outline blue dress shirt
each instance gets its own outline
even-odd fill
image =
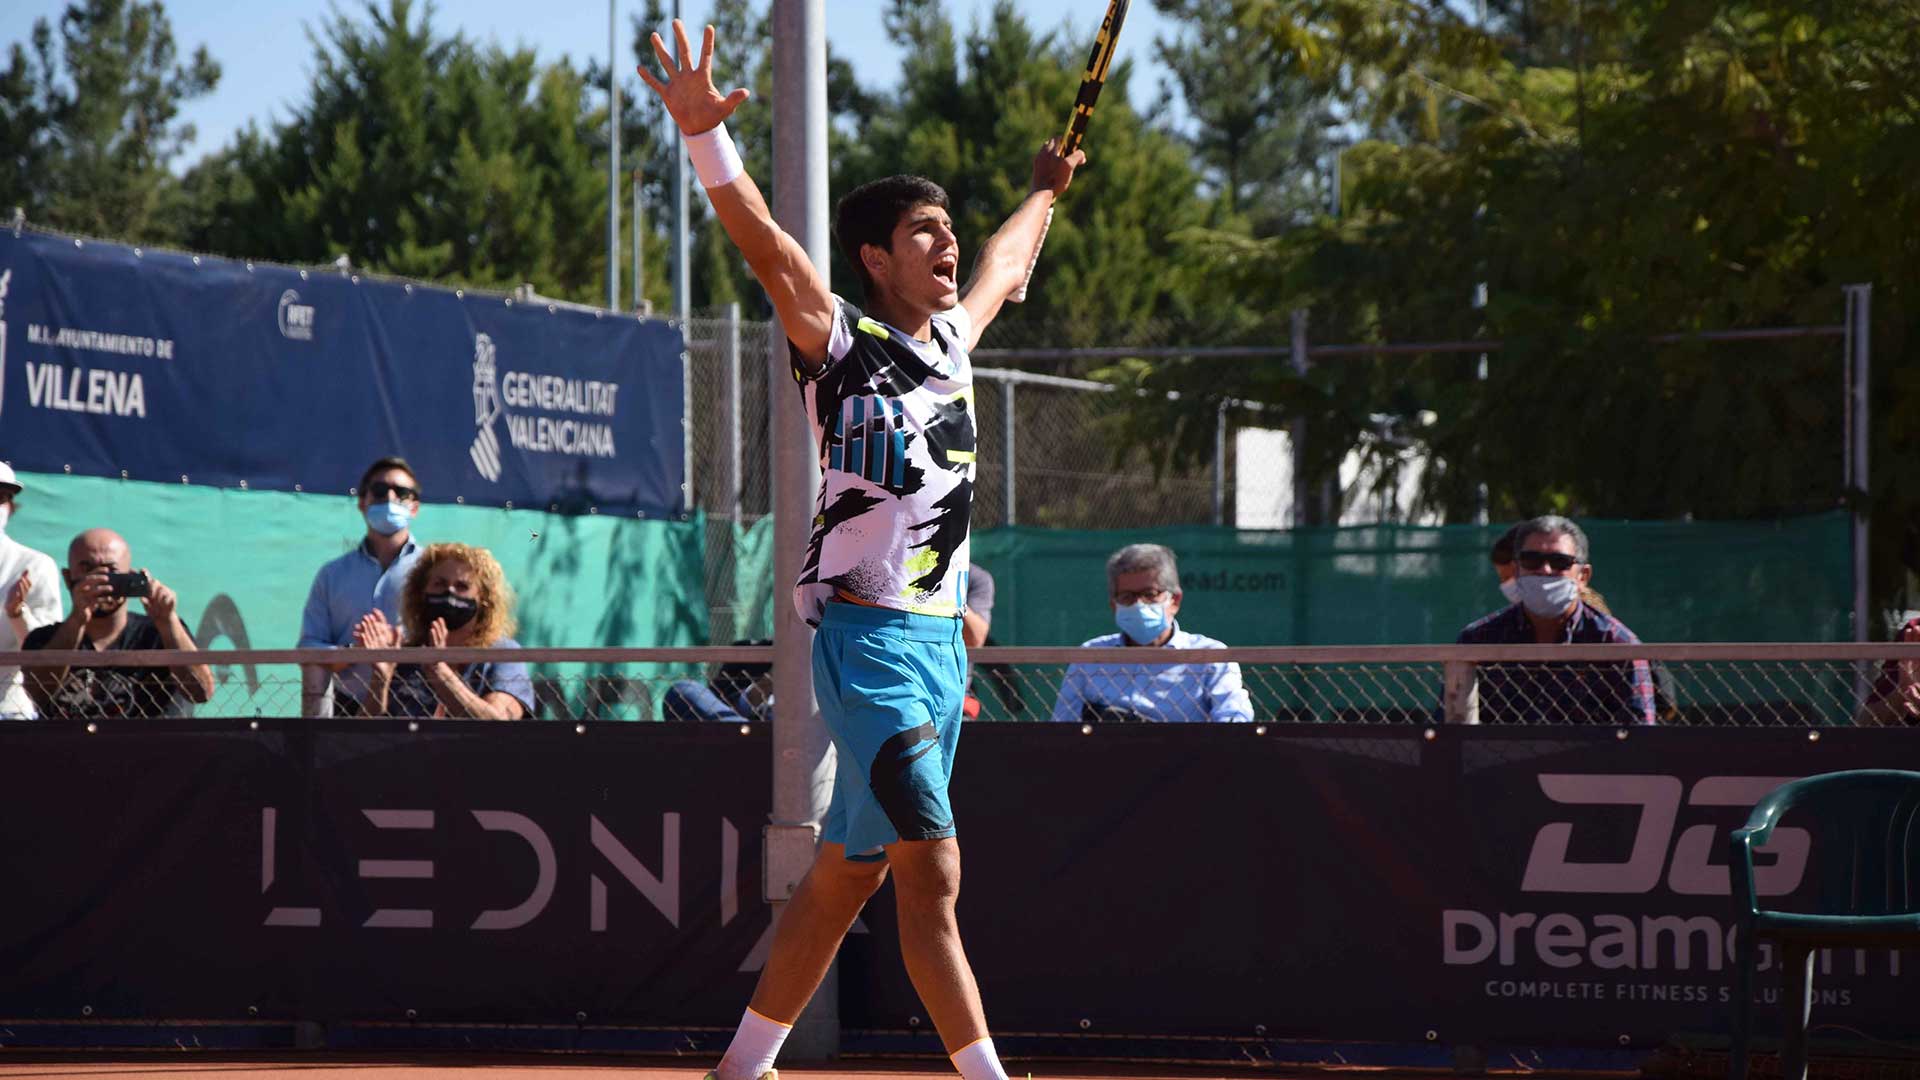
[[[1068,668],[1051,719],[1062,722],[1080,722],[1085,705],[1125,708],[1152,722],[1252,721],[1253,711],[1236,662],[1217,663],[1141,664],[1074,664]],[[1225,649],[1224,642],[1181,630],[1177,624],[1164,647],[1178,649]],[[1119,647],[1125,643],[1122,634],[1114,633],[1087,640],[1082,647]]]

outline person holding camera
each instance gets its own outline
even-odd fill
[[[178,615],[176,594],[144,570],[131,570],[130,550],[123,538],[108,528],[93,528],[82,533],[70,543],[65,578],[74,604],[64,620],[33,630],[22,645],[25,650],[140,651],[163,650],[197,651],[197,645]],[[81,720],[166,717],[188,714],[188,703],[204,703],[212,698],[214,683],[209,665],[192,664],[175,667],[27,667],[24,672],[28,691],[43,720]],[[141,599],[146,614],[129,611],[128,599]]]

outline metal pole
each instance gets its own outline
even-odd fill
[[[639,313],[645,310],[644,291],[643,239],[644,219],[643,171],[635,168],[631,174],[631,256],[633,311]]]
[[[778,224],[800,244],[823,278],[829,271],[825,0],[775,0],[772,7],[774,142],[774,214]],[[775,601],[775,700],[772,820],[766,831],[765,895],[778,918],[785,901],[813,861],[819,828],[831,790],[834,764],[830,740],[815,710],[811,681],[812,631],[782,595]],[[818,451],[799,401],[791,396],[775,411],[773,493],[776,587],[784,592],[800,575],[818,488]],[[837,1055],[839,1040],[837,963],[828,973],[785,1044],[789,1061],[821,1061]],[[768,355],[769,393],[791,381],[785,333],[775,332]]]
[[[1298,527],[1317,523],[1318,515],[1314,512],[1312,487],[1307,480],[1306,457],[1305,452],[1307,441],[1306,419],[1302,416],[1294,419],[1289,426],[1293,473],[1292,479],[1293,495],[1292,526]],[[1290,338],[1290,352],[1292,373],[1298,378],[1304,379],[1309,369],[1307,334],[1308,312],[1304,309],[1294,309],[1291,313]]]
[[[618,77],[620,67],[618,59],[617,0],[609,0],[609,63],[608,84],[610,97],[609,116],[609,134],[610,140],[608,174],[609,186],[607,201],[607,307],[611,310],[618,310],[620,268],[618,263],[620,231],[619,204],[621,104]]]
[[[690,315],[690,297],[688,175],[688,160],[684,137],[676,125],[672,127],[675,143],[675,158],[673,192],[674,233],[673,286],[674,317],[684,326]],[[675,0],[673,7],[673,18],[681,18],[681,3]]]
[[[1003,450],[1004,472],[1003,479],[1004,525],[1012,526],[1017,524],[1017,472],[1016,439],[1017,421],[1015,380],[1007,379],[1002,381],[1003,437]]]
[[[1217,526],[1225,524],[1226,461],[1227,435],[1227,402],[1222,401],[1217,408],[1213,461],[1213,499],[1212,516],[1213,524]]]
[[[1872,284],[1847,285],[1850,355],[1847,359],[1851,378],[1849,407],[1851,496],[1854,502],[1852,544],[1856,641],[1867,641],[1870,633],[1869,490],[1869,406],[1871,315]]]
[[[721,494],[730,521],[736,524],[741,520],[743,441],[742,382],[740,339],[740,306],[737,301],[727,304],[723,338],[727,401],[726,421],[728,430],[729,450],[725,489]]]
[[[1485,482],[1483,465],[1483,477],[1476,485],[1474,522],[1482,526],[1489,522],[1490,486]],[[1486,396],[1489,373],[1489,353],[1482,352],[1478,357],[1476,372],[1477,388],[1483,404]],[[1488,287],[1485,281],[1477,283],[1473,300],[1475,308],[1484,311],[1488,302]],[[1484,207],[1475,214],[1477,222],[1484,211]],[[1485,333],[1484,319],[1479,332]],[[1484,0],[1481,7],[1484,12]]]

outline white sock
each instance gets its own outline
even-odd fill
[[[991,1037],[984,1037],[968,1045],[950,1057],[963,1080],[1009,1080],[998,1057]]]
[[[791,1030],[791,1025],[778,1023],[748,1008],[745,1013],[733,1039],[715,1071],[719,1080],[758,1080],[772,1068],[778,1052]]]

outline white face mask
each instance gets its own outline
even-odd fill
[[[1521,591],[1517,578],[1500,582],[1498,587],[1500,592],[1509,604],[1520,603]]]
[[[12,511],[12,505],[9,503],[4,505],[0,505],[0,534],[4,534]]]

